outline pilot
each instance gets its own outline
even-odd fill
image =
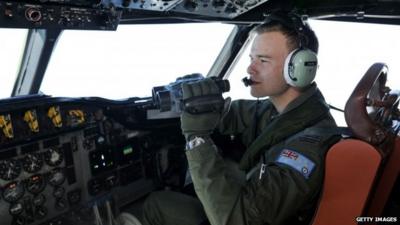
[[[297,15],[291,13],[275,12],[268,17],[265,22],[254,29],[255,35],[250,54],[250,64],[247,70],[249,77],[243,80],[250,86],[251,95],[257,98],[269,97],[261,100],[241,100],[233,101],[229,108],[198,114],[183,112],[181,116],[181,128],[187,142],[186,151],[190,173],[198,199],[178,193],[165,191],[152,193],[144,204],[143,224],[148,225],[198,225],[202,224],[221,225],[271,225],[308,223],[316,207],[323,180],[325,154],[330,147],[340,139],[335,122],[321,93],[313,81],[318,67],[316,54],[318,50],[318,41],[316,35],[305,21]],[[221,133],[240,139],[246,148],[238,164],[238,172],[223,158],[210,136],[216,129]],[[185,101],[198,99],[206,95],[221,96],[221,92],[213,79],[205,79],[198,82],[183,85],[183,97]]]

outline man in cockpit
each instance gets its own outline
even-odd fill
[[[181,116],[181,129],[187,141],[186,153],[190,172],[198,199],[175,192],[155,192],[145,201],[143,223],[153,225],[198,225],[202,224],[223,225],[237,225],[290,224],[307,223],[313,214],[322,186],[325,154],[331,145],[341,138],[336,131],[336,124],[322,95],[313,81],[318,66],[316,55],[318,51],[318,39],[307,23],[297,15],[278,12],[270,15],[264,23],[255,28],[255,38],[251,48],[249,65],[247,71],[250,77],[244,80],[250,87],[252,96],[257,98],[270,97],[263,100],[240,100],[232,102],[229,110],[199,114],[184,112]],[[237,173],[233,176],[235,170],[220,156],[219,151],[210,136],[216,128],[221,134],[227,134],[240,138],[246,149],[238,165],[243,174]],[[213,80],[207,79],[197,82],[183,85],[183,100],[194,99],[204,95],[222,95],[220,91]]]

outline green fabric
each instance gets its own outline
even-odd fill
[[[322,97],[318,91],[313,98],[311,98],[301,106],[279,116],[264,128],[262,132],[246,151],[240,162],[240,168],[247,171],[258,161],[263,151],[280,142],[298,132],[306,128],[327,117],[330,109],[321,100]],[[305,109],[313,109],[311,110],[303,110]]]
[[[264,100],[237,100],[232,102],[232,105],[229,111],[224,117],[218,128],[220,133],[228,135],[234,135],[241,139],[242,143],[248,148],[255,140],[266,128],[271,122],[279,116],[279,114],[268,98]],[[281,114],[282,115],[291,111],[302,105],[312,97],[312,96],[317,95],[321,98],[318,100],[325,104],[323,98],[315,85],[312,85],[303,92],[301,96],[290,102]],[[306,111],[313,110],[312,109],[306,109]]]
[[[220,119],[220,113],[212,112],[212,113],[193,115],[189,113],[182,113],[181,118],[181,128],[182,132],[187,140],[189,140],[194,136],[198,136],[207,135],[211,134],[217,125]]]
[[[292,224],[290,220],[295,220],[298,215],[308,218],[313,215],[319,192],[322,186],[324,174],[324,161],[326,152],[332,144],[339,140],[340,136],[329,119],[317,123],[313,126],[302,131],[284,141],[274,146],[265,152],[265,173],[260,176],[260,171],[259,166],[256,166],[254,171],[251,175],[247,185],[243,186],[238,195],[238,200],[235,204],[231,214],[231,221],[235,220],[240,222],[228,222],[228,224]],[[276,162],[282,151],[287,149],[294,151],[306,157],[314,163],[315,165],[309,178],[305,178],[302,174],[288,165]]]
[[[207,219],[202,206],[200,202],[195,198],[181,193],[169,191],[160,191],[151,193],[149,197],[147,198],[143,207],[143,213],[141,222],[145,225],[199,225]]]
[[[193,114],[184,110],[181,115],[181,126],[182,132],[188,141],[192,136],[201,135],[206,135],[211,134],[218,124],[220,120],[221,116],[222,110],[218,111],[217,110],[205,113],[197,114]],[[216,84],[212,79],[207,78],[203,80],[192,83],[182,83],[183,99],[183,103],[191,101],[191,102],[202,101],[201,97],[219,95],[222,100],[222,93]],[[223,102],[221,107],[216,107],[223,109]]]
[[[249,152],[241,163],[248,173],[248,180],[244,184],[228,174],[232,171],[227,166],[225,160],[218,153],[217,147],[210,141],[186,152],[189,166],[196,192],[212,225],[279,225],[287,223],[287,219],[291,218],[316,203],[316,197],[322,185],[325,152],[338,137],[332,138],[333,132],[325,132],[325,130],[335,130],[336,126],[328,111],[323,98],[319,91],[314,87],[293,101],[281,115],[277,115],[269,102],[265,101],[258,106],[259,118],[260,118],[256,134],[261,133],[258,137],[254,136],[253,127],[254,115],[257,103],[253,101],[242,101],[234,102],[229,113],[224,119],[219,129],[225,134],[242,135]],[[282,150],[287,148],[296,151],[314,162],[316,166],[309,178],[305,178],[301,173],[289,166],[275,162]],[[266,169],[260,178],[260,167],[259,160],[264,153]],[[264,129],[268,129],[273,134],[266,134]],[[282,132],[287,131],[286,137]],[[263,140],[270,137],[272,140]]]
[[[225,225],[229,219],[231,211],[236,201],[242,185],[239,181],[228,175],[229,174],[229,170],[221,157],[217,152],[217,148],[211,143],[201,145],[195,148],[190,151],[186,151],[189,167],[196,193],[203,206],[208,219],[211,225]]]

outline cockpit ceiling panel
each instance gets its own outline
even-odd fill
[[[251,24],[265,20],[265,15],[277,9],[293,10],[310,18],[358,22],[368,22],[392,24],[400,24],[400,0],[270,0],[26,0],[22,1],[16,0],[0,1],[0,12],[3,12],[3,18],[0,22],[0,27],[17,28],[65,29],[100,30],[115,30],[119,24],[179,23],[186,22],[201,22],[206,21],[238,23],[243,24]]]
[[[106,7],[114,6],[118,8],[157,11],[166,11],[184,13],[193,14],[202,16],[231,19],[236,17],[254,8],[263,3],[267,2],[269,0],[144,0],[140,1],[136,0],[103,0],[102,5]]]
[[[206,1],[186,1],[183,3],[176,6],[172,11],[191,13],[199,15],[205,15],[213,17],[220,17],[232,19],[254,8],[263,3],[267,2],[269,0],[220,0]]]
[[[61,4],[53,4],[14,2],[4,2],[0,1],[0,12],[4,12],[3,18],[0,21],[0,27],[14,28],[47,29],[74,29],[97,30],[113,30],[117,29],[122,12],[114,10],[79,6],[68,6]],[[71,4],[72,2],[81,4],[83,1],[70,1]]]
[[[110,7],[114,6],[118,8],[131,9],[147,10],[156,11],[168,11],[174,7],[182,2],[182,0],[102,0],[102,5],[106,7]]]

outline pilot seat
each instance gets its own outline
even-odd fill
[[[355,225],[359,223],[366,224],[375,224],[379,221],[390,220],[396,220],[395,215],[384,215],[383,212],[400,171],[400,141],[399,132],[400,128],[399,93],[395,93],[385,86],[387,74],[387,65],[380,63],[375,63],[368,70],[356,87],[347,102],[345,108],[345,117],[350,133],[346,132],[348,136],[331,147],[327,154],[325,176],[320,200],[311,225]],[[394,216],[392,217],[381,217],[383,216]]]

